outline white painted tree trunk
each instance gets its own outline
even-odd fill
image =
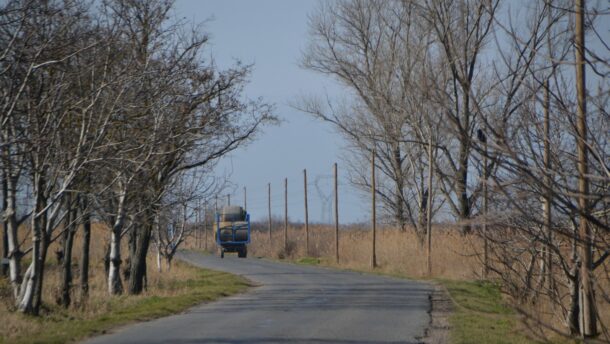
[[[16,216],[16,206],[15,201],[16,197],[15,192],[16,188],[14,179],[10,175],[7,179],[7,207],[5,216],[7,217],[7,236],[8,242],[9,276],[12,287],[15,300],[19,300],[19,290],[21,282],[21,270],[20,266],[21,258],[21,252],[19,252],[19,247],[17,233],[18,226]]]
[[[110,254],[109,258],[110,262],[109,270],[108,283],[109,293],[112,295],[122,294],[122,284],[120,274],[121,253],[120,252],[120,231],[113,230],[111,234],[110,250]]]
[[[17,298],[17,306],[18,310],[22,312],[31,307],[33,298],[34,286],[34,276],[33,272],[34,268],[34,260],[29,266],[23,278],[24,278],[19,290],[19,294]]]
[[[120,249],[121,231],[122,233],[125,214],[124,206],[125,200],[125,189],[123,193],[119,198],[117,216],[113,225],[111,236],[110,247],[108,281],[108,290],[110,295],[117,295],[122,293],[123,289],[122,283],[120,275],[121,255]]]

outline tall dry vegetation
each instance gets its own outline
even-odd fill
[[[10,262],[3,272],[11,285],[11,301],[20,312],[36,315],[40,313],[52,271],[47,271],[47,260],[56,255],[61,271],[60,293],[57,302],[69,308],[77,284],[83,297],[91,290],[89,265],[99,263],[90,258],[93,252],[104,251],[107,291],[110,295],[142,293],[147,279],[147,256],[152,243],[168,263],[190,228],[187,224],[198,210],[197,203],[223,186],[222,181],[213,177],[211,169],[219,158],[252,139],[263,125],[273,120],[270,106],[260,100],[252,101],[241,96],[251,68],[238,63],[232,68],[220,71],[211,59],[204,57],[209,37],[198,28],[172,18],[173,0],[108,0],[97,2],[81,0],[10,0],[0,4],[0,163],[2,188],[3,256]],[[91,236],[92,221],[105,224],[108,246]],[[81,256],[76,270],[72,257]]]
[[[123,296],[114,300],[108,298],[107,283],[107,275],[104,262],[105,254],[105,247],[109,240],[107,233],[108,229],[102,224],[94,224],[91,229],[91,241],[98,244],[92,245],[88,258],[91,263],[86,294],[81,287],[80,281],[75,281],[72,291],[72,303],[69,312],[64,311],[62,305],[55,305],[62,300],[63,270],[57,259],[55,252],[61,252],[61,246],[59,242],[54,242],[49,249],[51,255],[47,261],[45,281],[46,286],[42,293],[43,306],[41,314],[51,319],[75,318],[81,320],[95,319],[107,314],[116,305],[115,301],[120,302],[122,306],[137,304],[141,299],[151,295],[160,296],[173,296],[181,294],[183,290],[171,287],[177,281],[193,278],[191,272],[179,266],[173,269],[171,274],[159,272],[154,268],[147,273],[148,289],[138,296]],[[11,287],[6,283],[1,283],[0,320],[3,325],[0,329],[0,337],[6,341],[11,342],[32,333],[42,333],[49,322],[24,318],[21,314],[15,311],[15,306],[11,296]],[[83,258],[81,251],[75,251],[73,258],[74,267],[74,273],[79,275]],[[80,228],[74,238],[74,247],[81,247],[83,240],[83,232]],[[148,260],[148,264],[154,264],[154,259],[151,255]],[[127,242],[122,242],[123,248],[127,250]],[[126,266],[121,273],[127,274],[128,270]]]

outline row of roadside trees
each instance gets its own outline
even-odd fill
[[[84,237],[80,265],[80,285],[86,295],[88,286],[89,252],[90,240],[91,221],[104,222],[109,231],[106,264],[109,294],[140,294],[146,283],[146,256],[153,241],[159,249],[176,246],[198,199],[214,193],[223,184],[211,175],[211,168],[219,158],[252,139],[264,125],[274,120],[269,105],[260,100],[248,100],[241,95],[252,68],[237,63],[233,68],[219,70],[212,59],[205,56],[208,39],[200,26],[172,18],[173,0],[109,0],[94,2],[75,0],[11,0],[0,5],[0,160],[5,251],[15,304],[20,312],[39,314],[49,246],[56,241],[60,242],[59,258],[62,265],[61,303],[67,307],[71,303],[73,241],[77,231],[82,229]],[[123,282],[120,271],[126,261],[129,278]],[[121,243],[128,237],[128,253],[121,252]],[[24,265],[24,257],[31,257],[28,264]]]
[[[333,125],[348,143],[346,160],[353,184],[367,192],[372,186],[368,167],[371,154],[375,154],[375,168],[379,171],[376,193],[385,211],[403,231],[412,228],[424,243],[429,215],[438,213],[449,214],[461,225],[463,233],[478,233],[483,237],[485,273],[492,273],[515,298],[535,302],[540,296],[550,300],[572,334],[592,336],[599,334],[598,308],[608,304],[607,278],[609,249],[610,185],[610,119],[608,111],[610,60],[607,37],[607,8],[594,1],[542,0],[538,1],[464,0],[380,1],[348,0],[322,3],[310,18],[310,43],[303,55],[302,66],[338,80],[349,94],[342,100],[305,97],[294,106]]]

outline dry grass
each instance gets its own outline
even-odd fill
[[[175,263],[170,273],[159,273],[151,253],[148,260],[148,288],[142,295],[110,297],[107,292],[106,278],[103,259],[109,231],[103,225],[94,225],[92,231],[90,261],[89,297],[85,299],[81,296],[79,281],[79,264],[81,256],[82,239],[79,234],[75,239],[73,264],[74,284],[72,291],[73,304],[67,311],[55,304],[60,291],[60,271],[55,254],[59,244],[54,242],[50,247],[45,270],[45,282],[43,292],[43,308],[39,318],[22,315],[14,311],[10,287],[6,279],[0,279],[0,325],[0,342],[20,342],[39,341],[42,336],[48,338],[42,342],[64,342],[67,338],[72,339],[89,335],[94,332],[112,327],[122,323],[153,318],[175,312],[194,304],[226,294],[231,294],[246,287],[245,281],[232,280],[230,275],[197,269],[183,263]],[[210,286],[193,285],[206,278]],[[214,285],[214,281],[225,281],[227,286]],[[52,324],[56,332],[49,333],[48,328]],[[122,254],[126,257],[126,246]],[[169,306],[165,300],[172,300]],[[68,327],[77,327],[75,331]]]
[[[322,258],[327,264],[334,264],[335,246],[334,240],[335,232],[333,226],[310,225],[310,252],[306,254],[304,226],[290,226],[288,232],[288,252],[284,252],[283,242],[283,230],[279,228],[273,232],[271,250],[269,247],[268,232],[255,230],[252,236],[252,243],[249,247],[249,252],[256,256],[277,258],[281,256],[296,259],[308,256]],[[432,277],[466,280],[478,278],[481,271],[481,265],[474,247],[480,247],[479,238],[472,236],[463,236],[448,227],[433,227],[435,235],[432,244]],[[390,228],[382,228],[377,231],[377,263],[379,271],[419,278],[427,277],[425,249],[420,244],[415,234],[411,231],[404,232]],[[353,227],[339,230],[339,258],[341,267],[360,270],[370,268],[372,251],[371,231]]]

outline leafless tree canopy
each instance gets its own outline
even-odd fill
[[[271,106],[260,100],[248,100],[241,95],[252,67],[239,64],[222,71],[205,54],[209,37],[198,27],[170,19],[173,1],[110,0],[93,3],[78,0],[36,1],[15,0],[3,3],[0,9],[0,144],[3,196],[3,217],[10,268],[9,274],[17,307],[22,312],[38,315],[44,283],[44,264],[49,246],[54,240],[62,240],[61,251],[56,253],[63,262],[62,305],[70,305],[72,239],[77,228],[89,231],[91,219],[105,221],[110,229],[107,253],[108,292],[115,295],[125,290],[119,270],[126,254],[120,250],[122,237],[129,239],[127,292],[137,295],[146,287],[146,256],[151,242],[175,249],[181,242],[198,201],[223,184],[212,175],[212,167],[219,158],[253,139],[264,125],[274,120]],[[30,222],[30,239],[25,243],[18,242],[18,232],[26,229],[19,224]],[[32,255],[31,264],[22,272],[21,259],[26,254]],[[81,267],[81,285],[86,285],[88,267]],[[159,230],[173,225],[175,236]],[[82,250],[87,257],[89,241]],[[190,195],[184,194],[188,182]]]
[[[464,232],[476,231],[485,240],[484,266],[517,299],[530,301],[543,298],[558,308],[570,333],[592,336],[609,331],[597,321],[599,307],[608,307],[609,206],[610,196],[608,84],[610,48],[600,23],[608,18],[607,8],[593,1],[556,1],[514,2],[495,0],[471,1],[467,0],[383,1],[347,0],[321,3],[310,18],[310,44],[303,54],[302,67],[330,76],[343,85],[347,95],[341,100],[305,96],[293,106],[333,125],[346,138],[346,160],[351,168],[352,183],[366,191],[370,188],[368,165],[371,152],[376,152],[376,167],[381,173],[381,184],[376,191],[387,212],[401,228],[408,226],[424,234],[426,211],[452,213]],[[425,175],[429,168],[434,169],[436,183],[427,186]],[[432,209],[426,209],[426,197],[435,197]],[[433,147],[435,154],[428,158],[427,147]]]

